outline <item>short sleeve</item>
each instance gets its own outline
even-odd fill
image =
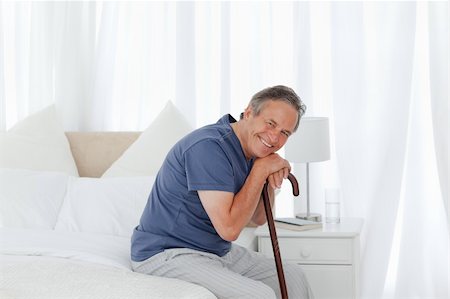
[[[234,187],[233,168],[225,152],[218,141],[214,140],[202,140],[189,148],[184,154],[187,182],[189,191],[206,190],[213,190],[234,192]]]

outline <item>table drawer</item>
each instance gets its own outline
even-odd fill
[[[349,265],[301,265],[303,270],[312,290],[315,299],[348,299],[357,298],[355,288],[353,276],[353,267]]]
[[[352,240],[343,238],[329,238],[325,239],[313,238],[293,238],[283,237],[278,239],[281,255],[283,260],[288,260],[306,264],[352,264]],[[259,250],[267,256],[273,256],[271,241],[269,237],[260,237],[258,242]]]

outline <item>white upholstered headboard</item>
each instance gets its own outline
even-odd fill
[[[100,177],[123,153],[139,136],[141,132],[66,132],[66,135],[70,144],[71,149],[80,177]]]

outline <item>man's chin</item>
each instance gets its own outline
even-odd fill
[[[259,151],[261,152],[257,153],[257,158],[263,158],[268,156],[276,152],[277,151]]]

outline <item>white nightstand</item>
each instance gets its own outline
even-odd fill
[[[278,240],[282,259],[284,263],[294,262],[302,266],[313,291],[315,299],[330,298],[359,298],[359,290],[360,252],[360,244],[359,237],[364,220],[357,218],[342,218],[340,224],[323,224],[323,228],[319,229],[303,231],[294,231],[277,229]],[[263,253],[269,257],[273,257],[272,247],[268,227],[265,225],[255,229],[255,234],[258,238],[258,251]]]

